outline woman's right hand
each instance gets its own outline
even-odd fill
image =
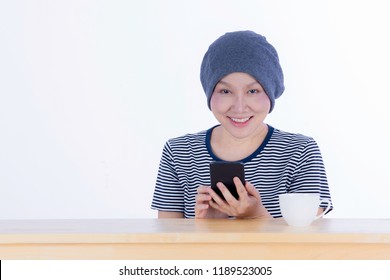
[[[207,186],[199,186],[197,190],[195,210],[195,218],[226,218],[229,216],[211,207],[209,203],[212,199],[212,198],[209,192],[211,188]]]

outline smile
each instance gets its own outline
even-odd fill
[[[241,118],[237,118],[229,117],[233,123],[242,124],[244,124],[249,121],[252,117]]]

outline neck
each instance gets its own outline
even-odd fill
[[[258,147],[262,144],[268,132],[268,126],[263,123],[254,133],[247,137],[243,138],[237,138],[232,135],[221,126],[215,128],[212,133],[211,142],[211,146],[215,155],[223,160],[230,161],[238,161],[243,159],[249,156],[256,151]]]

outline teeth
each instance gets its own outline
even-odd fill
[[[248,117],[246,118],[240,118],[242,119],[236,118],[230,118],[235,122],[243,123],[249,120],[251,118]]]

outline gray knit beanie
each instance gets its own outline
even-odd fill
[[[211,110],[210,100],[216,85],[223,77],[234,72],[243,72],[251,75],[260,83],[271,101],[270,113],[273,109],[275,104],[275,99],[281,96],[284,90],[284,82],[283,73],[279,61],[278,55],[274,47],[268,43],[265,37],[250,31],[238,31],[224,34],[211,44],[203,59],[201,66],[200,79],[207,98],[208,105]]]

